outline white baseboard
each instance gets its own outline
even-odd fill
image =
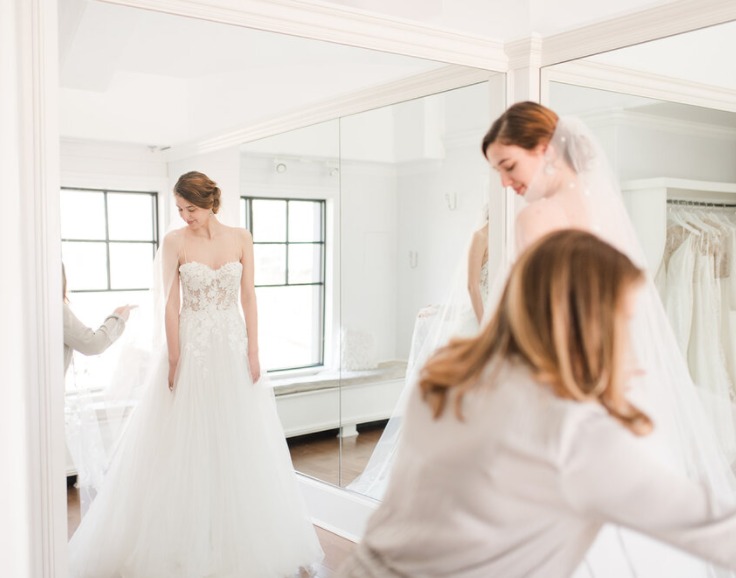
[[[372,499],[338,487],[297,473],[298,481],[314,524],[328,531],[354,542],[360,541],[365,529],[368,519],[379,503]]]

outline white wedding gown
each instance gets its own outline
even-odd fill
[[[167,365],[165,356],[157,363],[156,377],[137,406],[113,458],[102,487],[68,546],[72,578],[278,578],[294,575],[321,559],[322,551],[300,495],[270,386],[251,382],[247,357],[247,335],[239,304],[242,264],[233,261],[216,270],[192,261],[180,266],[182,305],[180,317],[180,360],[174,393],[167,388]]]

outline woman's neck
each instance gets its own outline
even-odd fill
[[[207,223],[195,231],[191,231],[192,235],[198,238],[206,240],[211,240],[220,233],[222,226],[214,215],[209,217]]]

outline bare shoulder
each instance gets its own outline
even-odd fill
[[[233,229],[240,243],[246,245],[246,246],[253,243],[253,239],[251,233],[245,228],[238,227]]]
[[[183,229],[175,229],[168,232],[164,237],[163,244],[171,244],[176,242],[182,238],[183,234]]]
[[[178,250],[182,244],[184,239],[185,233],[185,228],[180,228],[168,232],[164,237],[163,241],[162,246],[164,250],[169,251]]]
[[[545,199],[530,204],[519,212],[516,219],[517,237],[517,244],[519,249],[524,249],[538,239],[551,232],[567,228],[570,226],[567,215],[557,201],[552,199]]]

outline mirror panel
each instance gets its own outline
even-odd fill
[[[323,310],[313,309],[311,328],[320,328],[313,341],[323,346],[322,357],[307,365],[284,364],[299,314],[282,306],[274,323],[283,329],[264,334],[262,348],[276,353],[267,362],[296,470],[337,485],[347,486],[361,473],[405,385],[406,368],[418,311],[446,299],[460,257],[464,261],[470,236],[483,220],[483,208],[488,200],[488,168],[477,146],[490,121],[491,82],[485,82],[368,111],[243,144],[240,148],[243,223],[252,229],[264,284],[284,283],[299,285],[316,282],[321,295],[313,294],[313,304]],[[274,224],[262,232],[257,224],[259,207]],[[313,201],[325,202],[322,215]],[[258,292],[273,291],[272,287],[258,287]]]
[[[736,394],[736,275],[734,267],[736,224],[736,73],[725,55],[736,46],[736,23],[727,23],[549,68],[549,105],[559,113],[580,116],[598,136],[620,181],[623,197],[677,339],[695,384],[702,390],[705,408],[726,451],[734,451],[736,440],[729,402]]]
[[[477,147],[490,118],[491,100],[500,109],[504,94],[500,75],[482,73],[474,79],[493,78],[493,90],[483,83],[339,119],[344,102],[388,102],[390,91],[398,102],[422,93],[419,86],[445,86],[455,81],[457,69],[443,63],[244,28],[107,3],[60,0],[59,75],[63,244],[75,310],[91,325],[124,297],[135,303],[147,288],[150,257],[168,229],[182,225],[170,195],[177,176],[193,169],[207,173],[223,191],[219,218],[224,224],[250,227],[254,237],[263,366],[270,370],[280,413],[297,470],[333,484],[346,485],[360,470],[372,448],[366,435],[353,435],[365,425],[389,418],[402,384],[417,309],[442,300],[447,270],[452,271],[478,217],[488,186],[487,168]],[[100,358],[76,366],[76,383],[101,391],[110,380],[110,363]],[[243,144],[241,134],[267,134],[275,126],[310,124],[297,113],[328,117],[334,107],[333,119]],[[366,396],[346,423],[340,419],[355,401],[340,400],[341,386],[354,392],[360,384]],[[340,468],[340,444],[364,445],[364,453],[346,470]],[[113,210],[102,219],[79,219],[78,203],[84,201],[94,211],[103,212],[103,194]],[[89,253],[102,264],[114,286],[88,270]],[[374,366],[382,366],[379,382],[386,384],[388,396],[376,396]],[[146,202],[145,219],[131,218],[129,210],[140,216]],[[103,220],[115,235],[106,238]],[[135,261],[129,270],[118,265]]]
[[[395,410],[403,389],[413,336],[424,319],[417,315],[428,306],[443,304],[447,298],[461,258],[465,259],[471,234],[483,223],[483,208],[488,202],[489,167],[479,152],[479,143],[490,122],[491,83],[485,82],[341,118],[341,227],[342,343],[341,360],[342,486],[349,486],[364,469],[388,419]],[[361,484],[351,489],[366,491]]]
[[[337,434],[340,426],[339,367],[340,333],[339,284],[335,283],[340,243],[337,215],[340,215],[339,123],[337,119],[244,144],[240,147],[242,224],[253,232],[254,241],[262,362],[269,373],[295,468],[302,473],[335,485],[339,483],[340,439]]]

